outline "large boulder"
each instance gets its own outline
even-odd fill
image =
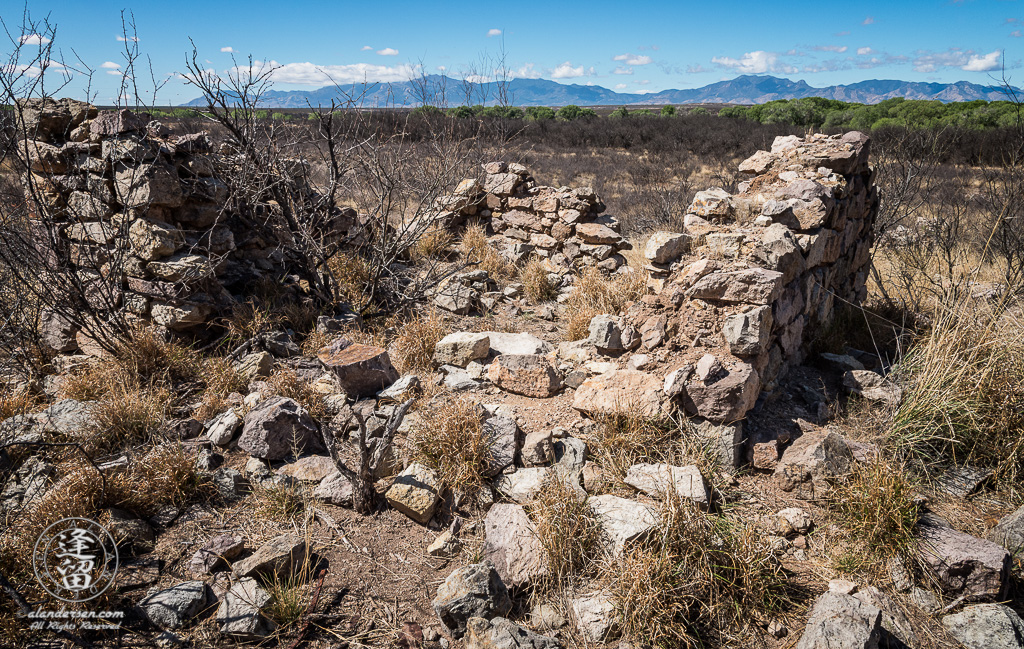
[[[1002,604],[980,604],[967,607],[957,613],[942,618],[942,624],[946,631],[967,649],[1021,649],[1024,645],[1024,620],[1012,609]]]
[[[562,377],[560,372],[546,356],[531,354],[501,354],[488,366],[487,379],[503,390],[517,394],[537,398],[545,398],[553,396],[562,389]]]
[[[269,460],[279,460],[289,456],[294,452],[322,451],[323,447],[317,424],[304,408],[292,399],[284,397],[274,397],[260,403],[245,416],[242,432],[238,439],[237,446],[254,457]]]
[[[850,595],[831,591],[823,594],[816,601],[803,635],[797,644],[795,649],[878,649],[882,631],[882,614],[881,610]]]
[[[549,573],[548,557],[540,540],[536,529],[521,505],[501,503],[492,506],[484,521],[485,537],[482,553],[483,558],[494,566],[502,580],[510,588],[517,588],[546,577]]]
[[[482,618],[486,620],[507,615],[513,606],[506,587],[495,569],[487,563],[472,564],[452,572],[439,587],[432,605],[442,624],[451,635],[458,639],[465,635],[469,618]]]
[[[950,528],[943,519],[927,513],[920,519],[917,530],[920,541],[918,551],[924,567],[929,570],[946,593],[954,597],[962,597],[968,601],[998,600],[1004,593],[1010,569],[1010,555],[1004,548],[996,544]]]
[[[591,417],[625,411],[634,412],[650,419],[668,415],[671,407],[666,403],[663,392],[664,382],[655,375],[637,370],[612,370],[586,380],[576,390],[573,402],[573,408]]]
[[[319,351],[318,358],[328,371],[332,372],[338,380],[341,388],[349,397],[356,398],[375,395],[399,379],[399,374],[392,364],[387,352],[382,348],[354,343],[345,338],[339,338]]]

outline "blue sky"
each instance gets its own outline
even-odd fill
[[[155,77],[169,80],[157,97],[160,104],[185,102],[199,94],[177,77],[194,40],[202,64],[221,74],[249,56],[279,67],[273,72],[276,90],[311,89],[327,85],[327,75],[341,82],[403,80],[418,70],[457,77],[467,73],[492,74],[503,44],[506,67],[514,76],[602,86],[624,92],[647,92],[673,88],[694,88],[742,74],[772,74],[823,86],[872,79],[990,83],[1004,61],[1013,84],[1024,85],[1024,3],[1018,0],[908,0],[847,3],[795,0],[787,2],[657,2],[609,0],[569,3],[448,2],[441,5],[419,1],[320,2],[293,0],[138,2],[134,5],[97,0],[29,1],[27,7],[33,19],[48,17],[57,29],[53,44],[67,62],[79,57],[94,70],[92,92],[97,103],[112,103],[119,94],[125,62],[121,9],[133,12],[140,53],[150,58]],[[17,41],[24,6],[14,0],[0,0],[0,15]],[[82,98],[86,90],[80,74],[64,93]],[[136,77],[141,88],[153,87],[147,73]],[[12,42],[4,37],[3,51],[13,51]],[[30,49],[38,39],[28,38],[25,47]]]

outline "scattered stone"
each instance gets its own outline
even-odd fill
[[[123,549],[132,548],[139,552],[148,552],[153,549],[156,541],[156,534],[153,528],[146,522],[136,517],[127,511],[115,508],[111,508],[107,510],[108,517],[107,528],[116,543]]]
[[[313,491],[313,497],[336,506],[350,507],[353,503],[353,487],[349,479],[336,470],[322,479],[320,483]]]
[[[964,465],[966,466],[953,466],[941,475],[936,482],[938,487],[943,491],[958,498],[965,498],[977,490],[980,486],[994,475],[994,470]]]
[[[512,473],[501,476],[495,484],[495,488],[502,494],[517,503],[526,503],[534,499],[536,495],[552,472],[551,467],[538,467],[536,468],[522,468]]]
[[[981,604],[967,607],[959,612],[942,618],[943,628],[967,649],[1019,649],[1024,646],[1024,620],[1012,609],[1002,604]]]
[[[1024,554],[1024,506],[1018,509],[1000,520],[987,536],[989,540],[999,544],[1008,550],[1016,557]]]
[[[262,402],[245,415],[243,430],[237,441],[237,446],[254,457],[269,460],[279,460],[289,456],[294,450],[299,452],[324,451],[316,423],[306,410],[293,400],[285,397],[275,397]]]
[[[777,530],[780,535],[787,536],[794,533],[803,535],[809,533],[813,526],[813,520],[810,514],[804,509],[795,507],[780,510],[776,515],[778,525]]]
[[[815,482],[823,478],[844,475],[849,472],[853,462],[853,455],[844,439],[836,433],[825,431],[802,434],[784,453],[775,470],[775,478],[783,490],[792,491],[800,487],[807,496],[807,489],[812,496]]]
[[[664,403],[663,381],[653,374],[635,370],[613,370],[586,380],[574,393],[573,408],[592,417],[600,415],[624,411],[633,411],[645,417],[656,418],[667,414],[671,407]]]
[[[570,603],[578,631],[589,641],[595,643],[602,643],[613,639],[618,631],[618,617],[613,599],[610,595],[603,593],[595,593],[572,599]]]
[[[234,369],[240,375],[247,381],[251,381],[259,377],[265,377],[269,376],[273,369],[273,357],[269,352],[262,351],[260,352],[252,353],[245,356],[235,364]]]
[[[620,352],[625,349],[622,339],[622,330],[617,318],[606,314],[593,316],[588,327],[589,335],[588,340],[590,344],[595,346],[599,352],[606,354]]]
[[[448,632],[457,639],[462,638],[466,633],[469,618],[482,618],[486,620],[506,615],[511,611],[512,603],[505,585],[496,571],[492,566],[481,563],[467,566],[456,570],[439,586],[436,598],[431,603],[442,624]]]
[[[513,504],[495,504],[489,511],[484,521],[485,537],[482,553],[483,558],[494,566],[506,587],[514,589],[544,578],[550,573],[546,551],[539,538],[536,529],[521,505]]]
[[[688,412],[717,423],[731,423],[742,419],[754,405],[760,392],[761,382],[758,373],[749,364],[741,363],[731,369],[709,373],[707,380],[692,381],[686,385],[683,401],[685,407]]]
[[[467,621],[467,633],[464,640],[466,649],[559,649],[563,644],[555,638],[537,634],[502,617],[496,617],[490,620],[474,616]]]
[[[221,633],[242,640],[250,640],[257,641],[271,634],[277,627],[276,623],[264,616],[264,612],[272,602],[272,596],[261,587],[255,578],[243,578],[234,583],[224,596],[215,616]]]
[[[489,336],[490,348],[493,353],[501,355],[539,355],[548,354],[553,351],[553,347],[548,343],[529,333],[510,333],[489,331],[482,334]]]
[[[817,599],[813,608],[806,629],[795,649],[878,649],[882,630],[881,623],[882,612],[872,605],[864,603],[850,595],[831,592],[826,592]]]
[[[339,338],[319,351],[318,358],[328,371],[335,375],[343,391],[351,398],[373,396],[399,379],[399,375],[393,366],[387,353],[383,348],[353,343],[345,338]]]
[[[391,506],[418,522],[425,525],[430,521],[440,500],[439,492],[440,488],[440,482],[435,472],[431,469],[418,463],[413,463],[397,477],[392,485],[384,495]]]
[[[283,534],[271,540],[259,548],[250,556],[235,562],[233,566],[233,572],[238,577],[275,576],[280,579],[285,579],[291,576],[298,567],[305,561],[308,549],[305,540],[294,534]]]
[[[673,232],[659,231],[650,236],[644,250],[644,255],[649,261],[659,264],[668,264],[677,260],[686,250],[689,244],[689,235]]]
[[[761,306],[725,318],[723,328],[723,334],[731,352],[738,356],[748,356],[760,354],[767,348],[769,342],[773,320],[771,306]]]
[[[554,632],[562,628],[566,625],[566,621],[559,609],[551,604],[540,603],[534,606],[530,613],[530,624],[535,628],[545,631]]]
[[[865,370],[864,365],[857,359],[849,355],[842,355],[827,353],[821,353],[820,357],[836,370],[843,372]]]
[[[488,334],[468,332],[457,332],[448,335],[441,339],[435,346],[433,359],[439,365],[452,365],[464,368],[471,361],[486,358],[490,350],[490,339]]]
[[[603,530],[607,549],[615,556],[620,555],[626,545],[643,538],[657,526],[658,518],[655,511],[647,505],[613,495],[607,494],[589,498],[587,502],[596,515]]]
[[[483,424],[483,435],[487,439],[489,451],[489,462],[485,472],[485,477],[492,477],[509,469],[514,468],[516,455],[518,449],[519,431],[517,423],[514,419],[500,416],[495,416],[487,419]]]
[[[188,565],[189,572],[196,577],[202,577],[227,566],[227,562],[239,557],[245,546],[244,537],[229,534],[221,534],[210,539],[193,555]]]
[[[421,382],[419,377],[415,375],[410,374],[401,377],[397,381],[387,388],[378,393],[378,398],[396,402],[402,402],[407,399],[420,389]]]
[[[473,289],[456,282],[452,282],[436,293],[433,299],[434,304],[440,308],[458,315],[467,315],[476,308],[479,297],[479,293]]]
[[[636,464],[629,468],[624,479],[625,483],[649,495],[662,498],[668,489],[673,489],[678,497],[688,499],[704,508],[708,506],[709,496],[707,486],[697,466],[688,466],[682,467],[665,464]]]
[[[428,548],[428,555],[439,558],[451,558],[455,556],[461,548],[461,544],[457,537],[449,530],[445,530],[434,540]]]
[[[556,395],[562,388],[562,375],[546,356],[534,355],[501,354],[489,366],[486,374],[489,381],[505,391],[536,398],[546,398]]]
[[[332,458],[321,455],[313,455],[301,458],[278,469],[276,474],[290,477],[303,482],[320,482],[338,470]]]
[[[898,405],[902,397],[902,390],[896,385],[875,372],[868,370],[850,370],[843,375],[843,386],[853,394],[859,395],[866,399],[883,403],[892,406]]]
[[[521,452],[523,464],[528,467],[542,466],[546,466],[553,462],[555,458],[555,453],[553,443],[553,437],[550,430],[543,430],[527,434],[525,438]]]
[[[1004,548],[994,543],[951,529],[942,519],[930,514],[925,514],[918,523],[919,554],[923,564],[932,574],[947,594],[970,601],[999,599],[1003,594],[1009,573],[1010,555]]]
[[[202,581],[186,581],[148,596],[139,603],[138,608],[146,619],[155,626],[165,629],[178,629],[183,627],[200,613],[208,602],[208,590],[206,584]]]

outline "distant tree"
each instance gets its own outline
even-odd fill
[[[614,118],[625,118],[629,117],[630,113],[626,107],[622,106],[614,110],[610,113],[609,117]]]
[[[448,109],[447,113],[450,117],[459,118],[470,118],[475,116],[476,112],[472,107],[463,105],[462,106],[458,106]]]
[[[552,108],[544,106],[536,106],[534,107],[527,107],[525,110],[526,119],[533,121],[537,121],[555,119],[556,113]]]
[[[671,105],[667,105],[662,107],[660,112],[661,116],[668,117],[675,116],[677,112],[675,107]]]
[[[579,106],[570,104],[559,108],[556,114],[557,119],[568,121],[572,121],[578,119],[596,116],[596,113],[592,109],[579,107]]]
[[[709,113],[706,108],[698,106],[698,107],[692,109],[687,113],[690,115],[708,115]],[[723,112],[733,109],[738,109],[741,111],[735,115],[723,115],[729,117],[746,117],[746,115],[743,111],[743,107],[730,107],[732,108],[723,109]],[[722,117],[722,111],[718,114]]]

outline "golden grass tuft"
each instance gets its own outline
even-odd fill
[[[549,279],[547,270],[541,260],[534,257],[524,266],[520,273],[520,280],[523,284],[526,297],[533,303],[538,303],[552,300],[556,298],[558,293],[557,288]]]
[[[344,252],[331,257],[328,263],[328,270],[336,286],[340,298],[351,305],[359,313],[366,305],[365,293],[371,278],[371,267],[362,257],[354,253]]]
[[[493,247],[488,243],[485,229],[480,225],[470,225],[465,231],[459,245],[459,249],[464,261],[474,264],[476,268],[485,270],[496,281],[507,281],[515,277],[517,273],[517,267],[506,259]]]
[[[784,607],[789,600],[786,578],[782,566],[770,549],[767,538],[752,526],[704,512],[690,502],[674,498],[663,504],[660,523],[651,538],[630,548],[608,565],[605,575],[621,616],[624,635],[633,641],[657,647],[669,648],[720,645],[748,623],[752,611],[769,614]]]
[[[112,387],[109,392],[92,406],[90,412],[93,421],[84,438],[83,445],[89,453],[107,453],[148,441],[151,436],[163,421],[169,394],[165,389],[155,387],[146,389],[136,385],[120,383]]]
[[[415,264],[430,259],[440,259],[447,256],[455,240],[454,234],[442,227],[435,227],[428,230],[416,240],[409,250],[409,257]]]
[[[586,338],[589,333],[589,323],[595,315],[605,314],[615,315],[629,303],[637,300],[647,292],[646,277],[638,270],[609,277],[596,268],[590,268],[577,278],[572,292],[565,303],[565,316],[567,320],[566,339],[571,341]]]
[[[595,418],[595,425],[590,433],[584,436],[591,454],[600,465],[621,481],[630,467],[641,462],[672,462],[679,452],[678,429],[670,419],[653,419],[642,414],[639,409],[627,404],[617,412],[601,415]]]
[[[255,515],[262,519],[269,519],[284,522],[289,522],[297,516],[305,511],[307,500],[306,489],[300,484],[267,484],[261,483],[252,485],[253,506]]]
[[[435,470],[444,486],[456,493],[471,494],[476,492],[484,482],[484,474],[492,458],[491,443],[483,429],[479,405],[466,398],[440,398],[416,412],[417,417],[408,438],[411,459]]]
[[[553,476],[547,480],[534,500],[527,505],[527,510],[534,522],[538,537],[547,555],[555,585],[564,584],[574,579],[582,579],[592,574],[597,567],[596,560],[600,553],[600,542],[601,528],[585,498],[569,487],[561,477]]]
[[[314,389],[310,382],[301,379],[293,369],[282,369],[271,375],[267,380],[273,390],[274,394],[293,399],[299,403],[315,418],[319,419],[328,416],[325,400],[325,395]]]
[[[394,352],[392,359],[395,363],[398,370],[403,373],[414,371],[424,371],[432,368],[435,345],[447,334],[447,324],[441,315],[434,311],[430,311],[424,314],[419,315],[398,326],[399,332],[391,348]]]

